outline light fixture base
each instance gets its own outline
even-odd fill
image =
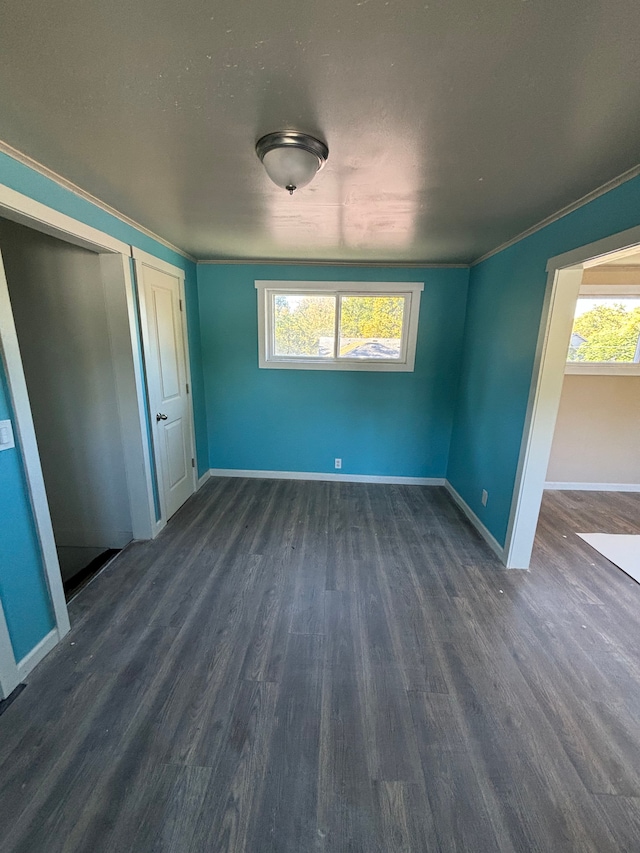
[[[294,131],[282,131],[267,134],[259,139],[256,144],[256,152],[261,161],[266,153],[275,148],[283,148],[288,147],[301,148],[308,151],[317,157],[319,165],[319,169],[323,167],[328,157],[329,151],[327,145],[323,142],[307,134]]]

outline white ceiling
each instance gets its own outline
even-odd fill
[[[35,0],[4,4],[0,32],[0,138],[199,258],[245,258],[356,261],[469,262],[638,163],[640,132],[640,4],[635,0],[398,0],[272,0],[268,3],[242,0],[99,0]],[[296,129],[317,134],[329,144],[329,163],[309,187],[291,196],[270,184],[253,150],[257,137],[278,129]]]

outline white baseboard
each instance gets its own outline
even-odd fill
[[[502,563],[506,563],[506,557],[505,550],[486,527],[447,479],[444,484],[447,491],[453,500],[480,534],[501,561]]]
[[[211,470],[207,470],[197,481],[196,490],[199,490],[208,480],[211,476]]]
[[[349,474],[342,474],[314,472],[281,471],[233,469],[225,469],[211,468],[209,474],[213,477],[227,477],[277,479],[317,481],[330,481],[360,483],[441,486],[445,485],[445,478],[430,478]]]
[[[544,487],[545,490],[579,490],[592,491],[615,492],[640,492],[640,484],[614,483],[597,483],[575,482],[545,482]]]
[[[18,676],[21,682],[28,675],[59,642],[60,637],[57,629],[55,627],[51,632],[44,637],[28,654],[17,663]]]

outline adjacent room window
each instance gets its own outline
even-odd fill
[[[259,365],[264,368],[412,371],[414,367],[420,298],[423,283],[374,282],[370,283],[293,282],[255,281],[258,297]]]
[[[574,322],[568,352],[566,373],[640,373],[640,286],[635,293],[629,287],[619,294],[611,293],[611,287],[605,294],[581,293],[577,301]]]

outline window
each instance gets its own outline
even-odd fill
[[[574,322],[568,351],[566,373],[640,373],[640,287],[628,287],[618,293],[609,286],[603,295],[602,288],[595,292],[593,287],[583,288],[577,301]]]
[[[414,367],[419,308],[422,283],[373,282],[363,283],[255,281],[258,297],[259,365],[263,368],[350,370],[412,371]]]

